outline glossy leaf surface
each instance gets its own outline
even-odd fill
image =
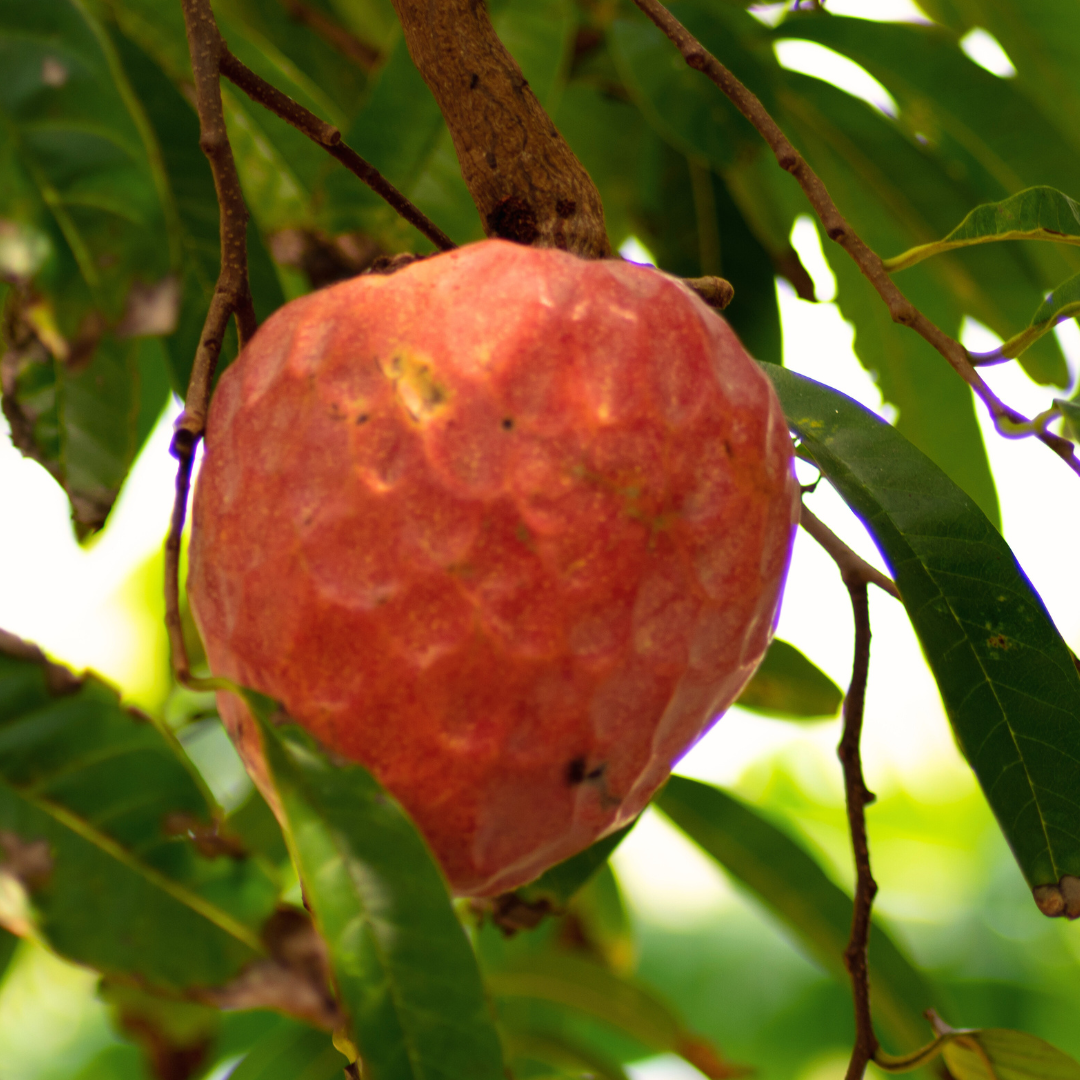
[[[499,1044],[488,1013],[475,956],[453,911],[445,882],[419,834],[396,802],[357,764],[332,765],[308,735],[296,726],[278,729],[263,724],[264,747],[288,825],[288,840],[321,935],[327,942],[342,1005],[350,1019],[353,1038],[364,1061],[364,1072],[374,1080],[457,1078],[464,1080],[501,1080],[503,1073]]]
[[[263,952],[257,930],[276,902],[273,886],[249,860],[199,857],[191,838],[214,836],[210,806],[175,744],[146,719],[121,707],[114,691],[92,677],[80,682],[64,669],[45,663],[13,638],[0,639],[0,828],[9,867],[28,894],[25,916],[61,956],[107,973],[139,978],[149,986],[168,991],[222,985]]]
[[[814,957],[838,978],[846,979],[842,956],[851,932],[852,898],[826,875],[818,862],[801,845],[751,807],[720,789],[678,775],[671,777],[655,803],[662,812],[753,893],[801,938]],[[902,1046],[916,1045],[924,1039],[923,1012],[937,1002],[937,992],[899,950],[882,926],[876,923],[870,941],[870,966],[875,1012]]]
[[[816,382],[767,365],[790,425],[800,438],[800,452],[817,466],[864,523],[889,566],[940,691],[955,734],[1030,885],[1056,884],[1064,874],[1080,875],[1080,838],[1075,827],[1080,804],[1080,679],[1068,649],[1003,538],[968,496],[894,429],[850,399]]]
[[[310,1029],[289,1029],[262,1041],[229,1073],[230,1080],[339,1080],[344,1074],[347,1059],[334,1047],[330,1034]]]
[[[768,715],[797,720],[818,720],[837,716],[843,697],[841,689],[796,648],[779,639],[774,639],[760,665],[736,702],[739,706]]]
[[[1046,185],[1027,189],[997,203],[981,205],[970,212],[960,224],[941,240],[917,247],[885,261],[885,268],[891,272],[900,271],[932,256],[962,247],[1004,240],[1042,240],[1080,245],[1080,205],[1062,192]]]

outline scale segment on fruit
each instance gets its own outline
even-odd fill
[[[650,268],[489,240],[415,263],[391,276],[361,276],[294,301],[270,317],[220,382],[212,403],[194,509],[189,594],[213,672],[271,695],[331,750],[366,765],[414,818],[458,895],[494,895],[522,884],[638,815],[678,759],[735,699],[769,646],[800,507],[787,426],[770,384],[721,318],[675,279]],[[256,726],[237,697],[222,694],[222,715],[253,777],[273,804]]]

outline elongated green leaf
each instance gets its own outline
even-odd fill
[[[779,639],[774,639],[758,669],[736,702],[741,707],[786,719],[809,720],[829,718],[836,715],[843,698],[842,690],[796,648]]]
[[[566,1068],[571,1075],[585,1075],[597,1077],[601,1080],[628,1080],[626,1072],[619,1065],[585,1045],[564,1035],[513,1027],[506,1031],[504,1039],[508,1060],[515,1065],[518,1058]]]
[[[1075,441],[1080,441],[1080,403],[1076,400],[1069,401],[1061,399],[1055,399],[1054,404],[1061,412],[1065,420],[1066,434]]]
[[[31,222],[46,231],[53,243],[53,261],[42,272],[64,302],[59,314],[61,332],[72,338],[91,305],[110,323],[120,319],[132,282],[156,283],[178,260],[178,235],[156,144],[104,30],[76,0],[42,0],[31,5],[7,0],[0,4],[0,65],[7,74],[0,89],[0,113],[4,120],[0,149],[8,175],[22,174],[20,184],[0,187],[0,216]]]
[[[171,992],[221,986],[264,951],[256,931],[275,904],[274,887],[251,861],[197,856],[192,837],[211,843],[215,832],[206,797],[173,743],[148,721],[119,706],[115,692],[93,678],[80,681],[10,635],[0,636],[0,824],[6,867],[28,893],[31,906],[24,914],[60,955],[106,973],[139,978],[149,987]]]
[[[1028,188],[1000,202],[978,206],[954,229],[941,240],[918,246],[883,262],[889,273],[905,269],[929,257],[962,247],[1004,240],[1041,240],[1080,245],[1080,205],[1062,192],[1047,186]]]
[[[1080,154],[1061,140],[1054,115],[1045,115],[1015,80],[998,78],[969,61],[960,48],[956,35],[939,27],[845,19],[798,18],[787,21],[776,33],[810,39],[850,57],[877,77],[897,100],[901,111],[895,123],[875,114],[871,119],[878,128],[892,130],[897,141],[908,140],[910,162],[904,164],[876,139],[871,160],[880,163],[879,175],[872,179],[882,198],[873,212],[897,217],[904,230],[895,236],[867,237],[862,209],[839,203],[877,251],[887,252],[943,237],[976,204],[994,202],[1034,185],[1047,184],[1071,192],[1080,166]],[[1080,253],[1065,246],[1043,245],[994,245],[935,261],[933,274],[953,302],[1006,338],[1021,326],[1046,290],[1080,268]],[[1048,337],[1024,357],[1024,369],[1040,382],[1067,383],[1067,371],[1057,341]],[[870,144],[856,136],[851,157],[854,163]],[[856,134],[847,123],[837,136]],[[912,284],[909,275],[901,283],[906,292]]]
[[[551,868],[533,882],[516,890],[517,896],[528,902],[548,901],[557,911],[563,908],[569,901],[607,861],[610,856],[634,826],[637,820],[591,845],[583,851]]]
[[[613,973],[599,964],[568,954],[544,952],[520,956],[508,967],[488,975],[488,986],[496,997],[527,997],[551,1002],[588,1014],[621,1030],[652,1050],[680,1055],[709,1077],[731,1076],[730,1069],[707,1042],[685,1030],[680,1019],[665,1002],[643,986]]]
[[[334,1046],[330,1034],[310,1029],[288,1029],[263,1040],[247,1054],[237,1067],[229,1074],[231,1080],[339,1080],[343,1075],[347,1060]]]
[[[951,1074],[958,1080],[1080,1080],[1080,1064],[1073,1058],[1038,1037],[1022,1032],[1003,1029],[984,1029],[959,1035],[944,1045],[943,1056]]]
[[[503,1071],[498,1040],[488,1015],[476,960],[451,905],[445,882],[417,831],[400,808],[359,765],[332,766],[307,734],[297,727],[275,729],[263,723],[264,747],[288,825],[288,840],[317,923],[329,949],[341,999],[368,1076],[375,1080],[458,1078],[462,1080],[502,1080]]]
[[[664,34],[636,11],[629,11],[614,21],[609,32],[611,47],[621,78],[651,125],[686,155],[720,169],[733,165],[744,146],[756,146],[759,137],[719,88],[683,63]],[[732,32],[731,19],[752,21],[742,12],[707,11],[695,3],[677,2],[670,4],[672,11],[705,46],[758,90],[771,106],[771,87],[762,77],[762,64],[745,48],[739,34]]]
[[[784,73],[790,87],[782,96],[791,133],[859,234],[875,250],[894,250],[913,236],[931,239],[959,220],[970,206],[926,152],[909,142],[886,119],[865,104],[817,80]],[[876,292],[841,247],[827,242],[824,253],[836,278],[840,311],[856,328],[854,348],[862,365],[875,376],[885,400],[899,408],[898,428],[972,497],[992,520],[998,520],[996,493],[974,411],[970,392],[932,347],[915,334],[896,325]],[[948,259],[913,270],[902,286],[909,299],[939,326],[958,332],[965,309],[955,298],[960,287],[976,292],[968,274],[957,272]],[[1027,319],[1030,308],[1024,307],[1018,319]]]
[[[0,93],[0,228],[7,245],[0,257],[0,273],[22,286],[10,299],[6,321],[13,339],[6,343],[4,398],[19,449],[41,462],[67,490],[81,533],[101,527],[141,442],[164,406],[167,388],[160,362],[148,365],[138,342],[115,337],[169,332],[173,321],[174,277],[181,260],[180,224],[157,139],[105,27],[77,0],[46,0],[31,6],[0,2],[0,65],[6,73]]]
[[[98,342],[86,367],[75,370],[33,344],[24,351],[11,348],[4,360],[5,409],[12,425],[13,440],[22,452],[42,464],[68,493],[77,530],[83,536],[102,527],[144,439],[160,415],[168,394],[168,377],[160,346],[152,339],[117,341],[111,334]]]
[[[1059,323],[1068,318],[1080,315],[1080,274],[1076,274],[1052,291],[1036,311],[1028,327],[1002,344],[992,355],[1007,358],[1015,358],[1020,356]]]
[[[746,804],[715,787],[673,775],[655,802],[658,808],[795,931],[817,959],[838,978],[844,978],[843,953],[851,932],[852,904],[850,896],[829,879],[816,860],[798,843]],[[938,994],[896,946],[877,921],[870,938],[870,968],[875,1012],[898,1042],[905,1046],[918,1045],[925,1037],[924,1010],[938,1003]]]
[[[801,452],[813,461],[865,524],[890,568],[941,693],[954,732],[1031,887],[1056,884],[1063,875],[1080,875],[1080,840],[1076,828],[1080,787],[1080,679],[1067,647],[1002,537],[971,500],[899,433],[853,401],[817,383],[766,364],[791,426],[801,438]]]

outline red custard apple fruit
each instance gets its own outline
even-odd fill
[[[415,263],[390,276],[361,276],[291,302],[271,317],[223,377],[213,399],[195,502],[189,580],[191,604],[214,672],[271,695],[329,748],[368,767],[413,816],[458,895],[493,895],[521,884],[637,816],[677,760],[733,701],[756,668],[771,638],[799,510],[790,439],[777,398],[728,325],[680,282],[650,268],[489,240]],[[237,697],[221,695],[223,719],[257,783],[274,803],[254,723]]]

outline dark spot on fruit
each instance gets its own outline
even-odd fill
[[[561,218],[566,219],[572,216],[575,212],[577,208],[576,201],[569,199],[559,199],[556,204],[556,213]]]
[[[567,786],[576,786],[586,782],[594,782],[602,779],[606,770],[606,763],[602,763],[589,770],[587,766],[587,761],[585,757],[578,757],[573,759],[567,764],[565,772]]]
[[[502,420],[501,425],[504,430],[509,431],[514,428],[514,421],[512,417],[507,417]]]
[[[488,216],[487,221],[488,231],[490,235],[530,246],[540,235],[535,209],[525,200],[516,194],[500,201]]]
[[[366,423],[369,419],[369,415],[365,413],[359,415],[356,420],[356,423],[359,425]]]
[[[731,444],[728,439],[723,440],[723,445],[727,454],[729,457],[733,456],[733,449]]]
[[[470,90],[475,90],[480,81],[479,74],[473,73],[470,78],[469,87]]]

